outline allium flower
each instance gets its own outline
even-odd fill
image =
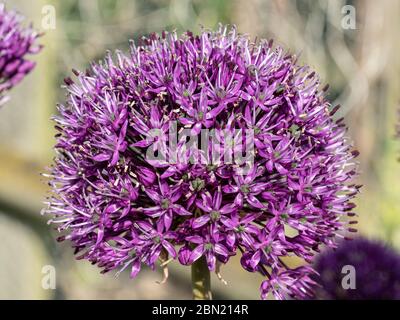
[[[335,246],[335,237],[343,237],[348,228],[347,216],[352,216],[354,205],[351,200],[360,188],[350,182],[356,172],[354,160],[358,152],[352,152],[345,135],[346,129],[341,120],[335,121],[332,117],[335,110],[324,97],[318,77],[309,67],[298,65],[296,57],[264,40],[254,44],[246,35],[238,34],[235,28],[220,27],[216,32],[204,30],[198,37],[188,32],[179,37],[174,33],[153,34],[138,46],[132,44],[129,56],[117,51],[115,62],[109,54],[103,63],[95,64],[85,74],[74,70],[77,81],[67,77],[68,102],[58,107],[59,113],[55,118],[58,135],[55,163],[49,178],[54,194],[48,199],[46,212],[55,216],[52,220],[64,234],[59,240],[70,240],[78,256],[102,267],[104,272],[131,267],[134,277],[143,263],[154,269],[157,260],[164,266],[176,256],[181,264],[190,265],[199,259],[206,259],[209,270],[217,270],[240,250],[244,269],[262,273],[266,278],[261,287],[262,298],[271,292],[278,298],[310,296],[312,268],[307,266],[291,270],[281,260],[288,256],[298,256],[308,263],[321,245]],[[210,144],[200,150],[186,146],[187,137],[196,139],[207,129],[214,130]],[[242,151],[251,150],[243,162],[226,160],[227,151]],[[181,134],[187,131],[187,135],[172,143],[171,132]],[[226,133],[233,133],[232,139],[223,140]]]
[[[42,48],[34,43],[40,35],[30,27],[28,28],[23,27],[21,23],[24,18],[15,11],[7,11],[4,4],[0,2],[0,106],[5,103],[8,99],[5,93],[20,82],[35,66],[34,62],[27,60],[26,55],[36,53]]]
[[[315,268],[320,274],[318,281],[321,285],[317,292],[317,297],[324,299],[332,299],[353,300],[370,299],[374,300],[381,299],[400,299],[400,255],[388,246],[376,241],[372,241],[362,238],[358,238],[351,241],[343,241],[336,250],[328,250],[319,256],[315,264]],[[355,277],[355,289],[345,289],[342,285],[343,278],[346,274],[342,273],[342,268],[347,265],[354,267]]]

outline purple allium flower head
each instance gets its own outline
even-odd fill
[[[23,27],[21,23],[24,18],[15,11],[7,11],[4,4],[0,2],[0,106],[5,103],[8,98],[5,93],[17,84],[35,67],[35,63],[27,59],[25,55],[37,53],[41,47],[35,44],[39,34],[30,27],[28,28]]]
[[[329,249],[324,252],[316,259],[315,266],[320,275],[317,281],[320,285],[316,297],[326,299],[358,300],[363,299],[400,299],[400,255],[391,248],[382,243],[361,238],[357,238],[351,241],[343,241],[336,250]],[[343,278],[348,273],[342,273],[343,266],[352,266],[355,273],[354,289],[349,288],[345,289],[342,285]]]
[[[174,33],[154,34],[142,40],[140,45],[132,44],[129,56],[117,51],[115,61],[110,53],[102,63],[94,64],[85,74],[74,70],[77,80],[67,78],[68,102],[58,107],[59,115],[54,118],[58,129],[55,164],[49,177],[53,192],[45,212],[54,215],[52,221],[64,235],[59,240],[70,240],[78,256],[99,265],[105,272],[115,269],[131,268],[132,277],[137,274],[142,264],[154,267],[159,260],[163,266],[172,258],[185,265],[190,265],[202,256],[206,258],[210,270],[217,270],[239,251],[243,254],[240,262],[247,271],[263,273],[266,278],[261,287],[262,298],[271,292],[278,298],[292,297],[303,298],[310,294],[312,268],[308,266],[290,270],[281,259],[288,256],[298,256],[308,263],[321,245],[335,246],[335,237],[343,237],[349,228],[347,216],[354,216],[352,199],[360,188],[350,182],[356,173],[355,156],[345,136],[346,129],[341,120],[336,121],[331,117],[337,108],[332,109],[320,87],[320,80],[309,67],[298,65],[296,57],[264,40],[255,43],[234,29],[221,26],[216,32],[204,30],[198,37],[188,32],[179,37]],[[186,146],[187,137],[196,139],[207,130],[213,130],[212,142],[198,152]],[[243,145],[250,147],[250,157],[243,162],[226,160],[227,150],[243,152]],[[172,144],[171,132],[181,134],[187,131],[187,135]],[[231,140],[223,139],[227,133],[231,134]],[[239,134],[250,131],[249,136]]]

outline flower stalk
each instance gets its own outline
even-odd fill
[[[194,300],[212,300],[211,287],[210,272],[208,268],[206,258],[203,256],[193,263],[191,268],[192,282],[192,291]]]

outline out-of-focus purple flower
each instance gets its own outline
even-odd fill
[[[221,26],[216,32],[204,30],[198,37],[188,32],[179,37],[174,33],[155,34],[143,39],[139,47],[133,44],[129,56],[117,51],[115,62],[109,54],[103,63],[96,64],[86,73],[75,72],[77,80],[65,79],[69,96],[67,103],[58,107],[59,115],[55,117],[58,133],[55,163],[49,175],[53,193],[48,199],[46,212],[53,216],[52,221],[64,235],[59,240],[70,240],[79,256],[99,265],[104,272],[131,267],[131,274],[136,276],[142,262],[153,268],[158,261],[164,266],[177,255],[180,264],[189,265],[204,256],[210,270],[216,270],[238,252],[242,253],[241,263],[246,270],[263,274],[266,278],[261,287],[262,298],[271,292],[278,298],[304,298],[310,294],[312,268],[307,266],[291,270],[285,265],[281,258],[295,255],[309,263],[321,245],[335,246],[336,240],[350,231],[348,217],[354,215],[352,201],[360,187],[350,182],[356,174],[355,155],[345,135],[346,129],[341,120],[334,121],[332,108],[325,98],[318,76],[308,67],[298,65],[296,57],[264,40],[255,43],[234,29]],[[176,139],[175,149],[170,145],[171,122],[176,122],[175,133],[189,132],[190,139],[207,129],[216,131],[209,146],[196,152],[186,147],[187,141],[183,138]],[[225,155],[231,145],[234,151],[243,151],[237,144],[248,145],[247,137],[239,136],[241,131],[252,131],[254,144],[252,164],[226,161]],[[222,151],[213,162],[209,160],[214,150]],[[221,138],[227,133],[234,134],[229,143]],[[171,162],[159,157],[168,156]]]
[[[0,3],[0,106],[5,103],[8,99],[6,92],[16,85],[35,67],[35,63],[27,59],[27,55],[36,53],[42,48],[35,42],[40,35],[30,27],[26,28],[22,26],[22,21],[24,18],[15,11],[6,11],[5,4]]]
[[[336,250],[329,249],[322,253],[315,262],[315,267],[321,276],[314,279],[321,284],[317,291],[317,298],[324,299],[359,300],[395,299],[396,300],[400,299],[400,255],[388,246],[379,242],[361,238],[357,238],[351,241],[343,241]],[[343,278],[349,273],[343,271],[345,266],[351,266],[354,273],[354,288],[346,288],[342,286]]]

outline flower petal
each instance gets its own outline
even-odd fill
[[[203,244],[199,244],[191,253],[189,259],[189,264],[191,264],[200,258],[203,254],[205,250]]]
[[[202,216],[197,218],[193,220],[192,224],[192,228],[195,229],[197,229],[203,226],[210,221],[210,215],[204,215]]]

